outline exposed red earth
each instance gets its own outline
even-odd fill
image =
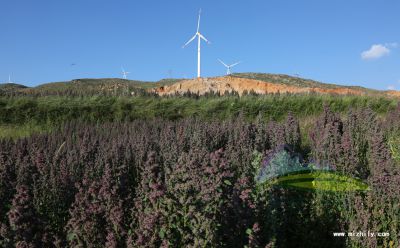
[[[281,93],[311,93],[313,92],[323,94],[355,95],[365,95],[372,94],[360,89],[354,89],[347,87],[326,88],[322,87],[308,87],[292,86],[285,84],[267,82],[259,80],[228,76],[222,77],[200,78],[181,81],[174,84],[151,89],[160,95],[168,95],[178,93],[182,94],[186,92],[197,93],[201,95],[212,91],[222,93],[235,91],[242,95],[244,91],[253,91],[258,94]],[[400,97],[400,91],[378,91],[375,93],[393,97]]]

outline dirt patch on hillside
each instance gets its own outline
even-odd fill
[[[167,95],[177,93],[181,94],[188,92],[197,93],[201,95],[212,91],[222,93],[235,91],[242,95],[244,91],[248,92],[253,91],[258,94],[281,93],[310,93],[312,92],[326,94],[338,94],[343,95],[347,94],[358,95],[365,95],[366,92],[359,90],[342,87],[333,89],[328,88],[288,86],[283,84],[271,83],[257,80],[226,76],[226,77],[205,78],[186,80],[174,84],[153,89],[153,91],[161,95]]]
[[[397,97],[399,97],[400,99],[400,91],[390,90],[391,91],[386,91],[386,94],[390,96]]]

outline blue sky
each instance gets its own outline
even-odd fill
[[[216,76],[225,74],[225,68],[216,60],[220,58],[227,63],[244,62],[234,68],[234,72],[254,72],[281,73],[291,75],[298,74],[302,77],[330,83],[357,85],[379,89],[394,88],[400,90],[400,1],[396,0],[301,0],[250,0],[246,1],[208,0],[175,1],[103,0],[1,0],[0,5],[0,81],[7,81],[10,73],[12,81],[31,86],[43,83],[81,78],[121,77],[121,66],[131,73],[127,78],[142,80],[157,80],[168,77],[196,77],[196,42],[182,50],[182,45],[195,34],[198,9],[203,8],[200,32],[211,41],[210,46],[202,42],[202,76]]]

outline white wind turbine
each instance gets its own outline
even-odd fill
[[[121,67],[122,71],[123,79],[127,79],[127,74],[131,73],[126,71],[125,71],[123,67]]]
[[[201,38],[209,44],[211,43],[199,32],[200,24],[201,9],[200,8],[198,20],[197,30],[195,34],[183,47],[183,48],[185,47],[195,39],[197,35],[198,41],[198,60],[197,73],[197,77],[200,78],[201,76],[201,55],[200,51],[201,43]]]
[[[11,75],[9,73],[9,76],[8,83],[12,83],[11,80]]]
[[[220,63],[224,65],[227,69],[226,75],[232,74],[231,73],[231,68],[235,66],[240,63],[241,63],[240,61],[230,65],[225,64],[222,60],[218,59]]]

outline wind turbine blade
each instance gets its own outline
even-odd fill
[[[200,24],[201,13],[201,9],[200,8],[199,13],[198,22],[196,34],[197,33],[199,32]]]
[[[125,71],[123,67],[121,67],[123,73],[125,73]]]
[[[236,65],[241,63],[241,61],[235,63],[231,65],[229,66],[231,67],[236,66]]]
[[[212,43],[208,41],[203,35],[199,33],[200,37],[201,38],[209,44]]]
[[[220,63],[221,63],[226,67],[228,68],[229,66],[225,64],[222,60],[218,59]]]
[[[197,32],[188,42],[183,45],[183,49],[185,47],[195,39],[197,35]]]

